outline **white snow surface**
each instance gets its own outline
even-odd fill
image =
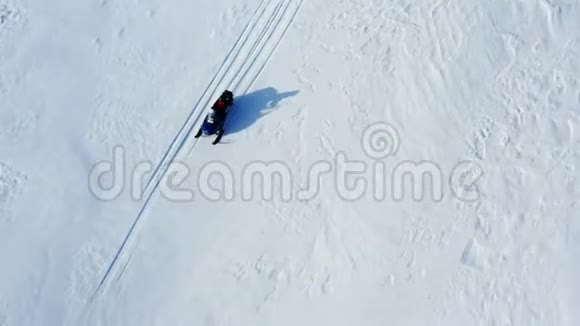
[[[427,325],[580,326],[580,173],[580,2],[571,0],[395,0],[197,0],[0,0],[0,326],[55,325],[289,325]],[[227,88],[236,95],[221,144],[212,145],[213,136],[193,138],[212,102]],[[248,181],[249,170],[267,178],[285,170],[272,184]],[[412,188],[408,177],[429,175],[433,180],[414,178],[424,186]],[[102,176],[100,189],[90,176]]]

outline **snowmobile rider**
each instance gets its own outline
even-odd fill
[[[226,106],[225,102],[220,98],[215,104],[212,108],[212,109],[215,113],[215,114],[221,118],[222,118],[225,116],[225,112]]]

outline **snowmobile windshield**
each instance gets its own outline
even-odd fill
[[[216,112],[212,110],[209,112],[208,119],[207,118],[208,122],[212,123],[214,121],[216,113],[214,113]]]

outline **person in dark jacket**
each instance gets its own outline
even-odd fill
[[[226,103],[220,98],[214,105],[212,108],[212,109],[215,114],[215,116],[218,121],[222,121],[225,119],[226,109]]]

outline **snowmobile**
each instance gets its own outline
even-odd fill
[[[206,116],[200,128],[194,138],[198,138],[204,135],[204,136],[217,135],[216,139],[212,143],[213,145],[217,144],[222,138],[224,131],[224,127],[228,112],[234,102],[234,97],[232,92],[226,89],[214,103],[211,108],[211,110]]]

